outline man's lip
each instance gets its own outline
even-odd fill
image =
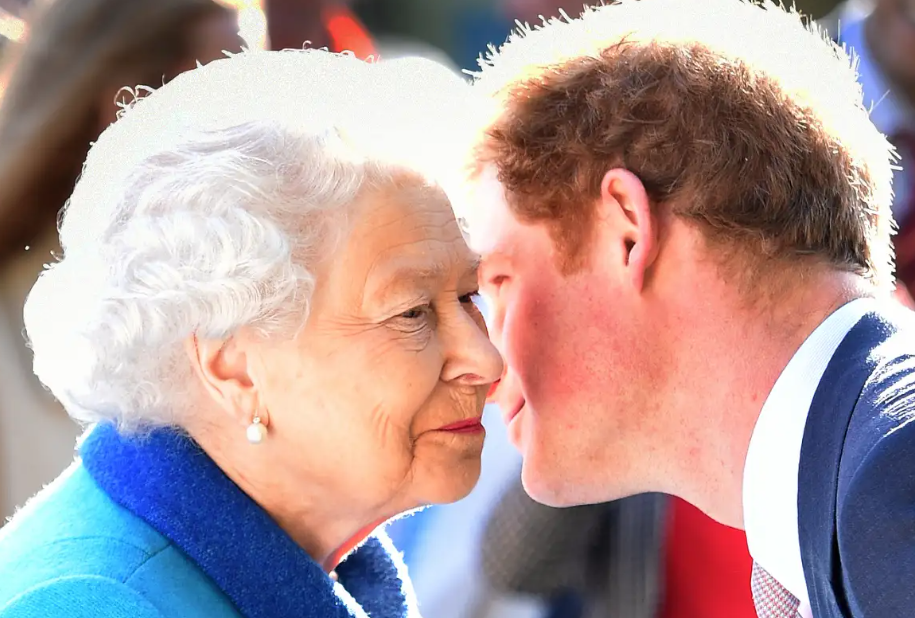
[[[520,399],[504,416],[504,421],[506,425],[510,424],[513,419],[519,414],[526,404],[526,399]]]
[[[482,426],[482,417],[474,417],[476,418],[467,419],[446,425],[439,428],[438,431],[463,431],[475,429]]]
[[[501,381],[502,380],[496,380],[491,384],[486,397],[486,401],[491,401],[497,390]]]

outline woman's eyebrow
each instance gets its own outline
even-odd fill
[[[378,263],[368,272],[363,298],[378,301],[384,301],[394,294],[409,291],[418,291],[422,288],[443,280],[448,276],[448,268],[443,262],[435,261],[424,261],[400,259],[382,263]]]
[[[467,268],[464,275],[468,278],[472,277],[476,279],[479,275],[480,270],[482,265],[482,257],[477,254],[473,254],[470,259]]]
[[[441,261],[420,262],[409,260],[397,260],[384,264],[380,264],[370,271],[366,292],[366,298],[384,299],[391,293],[414,289],[425,285],[429,285],[443,281],[454,276],[454,268]],[[477,279],[481,262],[480,257],[474,254],[466,263],[459,277],[461,281],[472,278]]]
[[[440,280],[448,276],[448,268],[442,262],[424,263],[415,263],[411,264],[407,262],[395,262],[389,266],[387,265],[383,266],[377,270],[378,274],[378,279],[387,283],[395,283],[399,281],[417,281]]]

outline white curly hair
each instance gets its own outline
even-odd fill
[[[371,63],[318,49],[275,52],[245,52],[195,69],[133,103],[94,145],[60,223],[63,258],[47,267],[34,286],[25,305],[24,318],[37,376],[78,422],[112,421],[124,429],[177,424],[193,382],[182,344],[187,337],[224,338],[246,325],[270,335],[304,324],[315,280],[309,266],[345,232],[347,206],[363,191],[407,169],[433,182],[435,163],[454,144],[448,132],[468,85],[453,73],[432,62],[415,59]]]

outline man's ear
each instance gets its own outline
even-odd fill
[[[212,339],[199,339],[195,334],[185,340],[185,348],[194,370],[206,392],[233,420],[241,425],[246,426],[251,423],[254,416],[259,415],[262,422],[266,422],[264,410],[260,409],[258,390],[251,374],[250,359],[243,344],[234,336],[224,340]]]
[[[603,238],[614,244],[614,250],[610,252],[614,260],[620,261],[616,266],[623,269],[634,288],[641,291],[645,283],[646,273],[656,259],[658,251],[657,220],[652,216],[650,201],[644,186],[637,176],[625,169],[617,168],[608,171],[602,179],[597,217],[604,223]]]

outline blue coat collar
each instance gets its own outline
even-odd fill
[[[80,448],[83,464],[101,488],[116,502],[142,519],[183,551],[231,600],[246,618],[349,618],[364,613],[377,618],[404,618],[415,615],[415,604],[410,586],[404,582],[405,569],[384,533],[371,538],[338,567],[339,584],[346,590],[337,595],[334,584],[321,567],[291,540],[254,501],[239,489],[193,441],[170,430],[159,430],[140,438],[124,438],[110,425],[99,425],[87,435]]]

